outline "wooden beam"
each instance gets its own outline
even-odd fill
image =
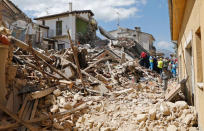
[[[98,83],[102,85],[103,86],[100,86],[101,95],[102,94],[104,94],[108,92],[108,89],[107,89],[105,84],[101,81],[92,76],[85,71],[83,70],[81,70],[82,74],[87,75],[85,76],[89,77],[95,81],[99,82]],[[77,66],[71,62],[65,59],[61,59],[64,61],[67,61],[65,62],[71,65],[75,68],[77,68]]]
[[[3,130],[4,131],[16,128],[20,126],[20,123],[11,123],[13,124],[8,124],[0,126],[0,130]]]
[[[12,112],[9,111],[6,107],[1,104],[0,105],[0,110],[1,110],[10,116],[14,119],[19,123],[20,123],[26,127],[30,130],[32,131],[36,131],[39,130],[30,124],[22,120],[16,115]]]
[[[49,76],[54,78],[55,79],[60,79],[58,78],[57,77],[46,72],[40,69],[31,63],[24,60],[25,63],[29,66],[42,73],[43,74],[45,74]]]
[[[43,59],[37,56],[37,57],[43,61],[50,69],[59,75],[63,78],[69,81],[70,79],[65,76],[62,72],[58,70],[54,67],[48,63]]]
[[[33,101],[29,101],[26,106],[26,108],[23,113],[22,120],[26,121],[29,120],[31,115],[34,102]],[[26,127],[22,126],[24,127],[21,127],[21,131],[26,131]]]
[[[18,113],[19,118],[22,118],[22,115],[26,106],[27,102],[29,97],[27,96],[26,96],[23,102],[23,106],[22,104],[20,111]]]
[[[78,53],[77,49],[78,51],[77,47],[75,47],[73,43],[70,35],[69,30],[67,30],[68,36],[69,42],[70,40],[71,47],[74,55],[74,59],[77,67],[77,71],[80,78],[83,86],[85,90],[85,84],[83,80],[83,78],[80,67],[78,59]]]
[[[31,115],[30,120],[32,120],[35,116],[35,115],[37,108],[39,100],[40,99],[36,99],[34,103],[33,109]]]
[[[41,98],[46,96],[52,93],[56,88],[57,87],[50,87],[52,88],[48,88],[40,91],[33,92],[29,94],[28,93],[29,100],[32,100]]]
[[[100,62],[111,59],[113,57],[105,57],[107,58],[102,58],[96,61],[88,67],[83,70],[86,71],[90,69],[90,68],[94,66]]]
[[[31,120],[27,120],[26,123],[26,124],[35,123],[46,120],[50,118],[60,118],[66,115],[74,113],[74,112],[82,110],[88,107],[89,106],[85,103],[81,105],[76,108],[60,113],[58,113],[54,115],[46,116],[38,118],[35,118]],[[7,125],[3,127],[4,126],[0,126],[0,130],[3,129],[1,130],[6,130],[18,127],[22,124],[24,124],[19,121],[15,122],[17,123],[9,124]],[[30,130],[33,131],[38,131],[36,130]]]
[[[11,36],[9,36],[10,41],[11,39],[11,43],[12,43],[24,50],[29,51],[27,52],[31,52],[29,45],[20,40],[17,39]],[[44,55],[36,50],[32,48],[32,49],[35,54],[36,55],[41,58],[43,59],[47,62],[51,62],[52,60],[52,59]]]

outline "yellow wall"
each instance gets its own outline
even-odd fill
[[[185,11],[179,35],[178,44],[178,58],[181,57],[181,60],[179,64],[179,78],[180,80],[186,77],[186,70],[189,65],[184,63],[185,61],[187,64],[186,59],[186,47],[187,41],[191,41],[192,48],[193,52],[194,64],[194,76],[195,83],[194,81],[195,93],[194,102],[199,115],[199,122],[200,130],[204,130],[204,91],[197,87],[197,83],[198,79],[197,80],[198,73],[201,73],[200,69],[198,72],[197,67],[200,66],[204,69],[204,64],[201,64],[203,65],[198,65],[198,64],[201,60],[201,58],[197,59],[197,54],[198,50],[196,48],[196,44],[198,43],[196,39],[197,35],[196,34],[197,31],[200,27],[201,35],[201,41],[202,59],[203,63],[204,63],[204,13],[204,0],[187,0]],[[204,70],[202,74],[204,77]],[[200,82],[204,82],[203,80]],[[192,38],[192,39],[189,38],[193,37]]]

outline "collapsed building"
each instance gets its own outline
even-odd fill
[[[67,29],[67,38],[71,48],[59,51],[55,50],[38,50],[34,48],[32,41],[35,35],[32,33],[25,35],[25,41],[15,37],[10,30],[1,25],[0,30],[0,62],[1,66],[0,71],[0,130],[29,130],[33,131],[40,130],[94,130],[100,130],[104,131],[113,130],[128,130],[132,131],[137,130],[165,130],[169,131],[184,130],[198,130],[197,123],[197,113],[194,107],[189,105],[184,101],[182,83],[178,83],[173,79],[166,93],[162,90],[159,75],[151,71],[140,66],[137,59],[142,51],[148,52],[138,43],[129,38],[116,38],[101,28],[99,28],[102,34],[106,36],[111,41],[103,48],[92,48],[86,42],[78,44],[73,42],[73,38],[77,39],[69,29]],[[46,34],[51,27],[47,26],[45,21],[45,25],[37,24],[38,34],[43,31]],[[36,27],[33,23],[26,27],[28,33],[31,27]],[[50,42],[59,42],[51,38],[46,38]],[[36,36],[37,40],[44,38]],[[65,15],[71,15],[66,13]]]
[[[73,41],[83,44],[83,43],[92,44],[97,37],[96,36],[97,24],[96,20],[93,18],[94,14],[91,10],[72,10],[72,3],[69,3],[69,10],[65,12],[57,14],[35,18],[33,19],[37,21],[33,21],[25,14],[13,3],[9,0],[1,0],[1,7],[0,20],[8,29],[12,30],[12,35],[17,38],[23,41],[28,41],[34,48],[38,48],[46,50],[54,49],[59,50],[67,48],[70,48],[70,45],[67,34],[67,30],[69,30],[71,34]]]
[[[117,30],[109,31],[109,33],[113,36],[117,38],[121,38],[123,37],[131,39],[135,41],[141,45],[146,51],[152,54],[155,54],[156,53],[156,49],[153,45],[153,43],[155,40],[155,39],[152,35],[148,33],[142,32],[140,27],[135,27],[135,30],[121,27],[119,26]]]
[[[142,67],[138,64],[138,60],[134,59],[130,60],[127,54],[119,56],[114,51],[107,49],[99,49],[91,48],[85,45],[77,45],[73,43],[69,35],[71,46],[73,48],[60,51],[38,51],[22,41],[10,36],[11,32],[7,29],[1,26],[0,31],[1,36],[0,49],[1,65],[0,74],[0,78],[3,83],[0,86],[0,119],[0,130],[24,130],[28,129],[32,131],[41,130],[101,130],[105,131],[110,130],[153,130],[165,130],[169,131],[184,130],[198,130],[197,125],[197,114],[194,107],[190,106],[184,101],[180,101],[182,96],[172,97],[171,89],[182,87],[176,81],[172,80],[168,90],[165,95],[161,87],[162,86],[159,82],[159,75],[149,70]]]
[[[95,19],[93,17],[94,15],[92,11],[90,10],[72,10],[72,3],[69,3],[69,11],[57,14],[39,17],[38,18],[34,18],[34,20],[36,20],[38,24],[49,27],[48,33],[48,37],[57,41],[57,43],[52,43],[52,47],[48,49],[55,49],[62,50],[60,49],[70,48],[70,45],[67,34],[67,30],[69,30],[71,34],[72,39],[78,43],[80,44],[87,43],[87,44],[91,41],[95,39],[96,37],[97,24]]]

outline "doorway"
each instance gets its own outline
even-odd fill
[[[188,45],[188,48],[187,46],[185,53],[186,51],[186,62],[187,74],[189,78],[188,79],[187,84],[186,82],[187,86],[187,101],[192,105],[194,105],[194,65],[193,52],[191,44],[191,41]]]

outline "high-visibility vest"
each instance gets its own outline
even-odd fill
[[[163,67],[163,61],[159,60],[161,61],[158,61],[158,66],[156,67],[161,68]]]
[[[153,63],[153,59],[150,55],[149,62],[152,63]]]

